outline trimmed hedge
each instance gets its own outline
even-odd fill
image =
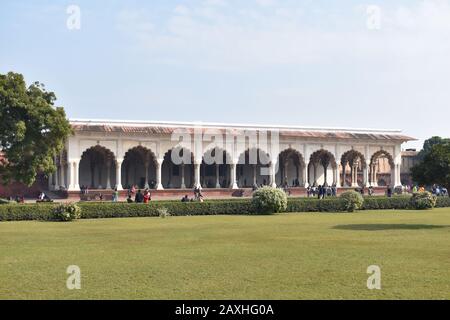
[[[122,217],[158,217],[160,214],[157,209],[166,208],[171,216],[207,215],[249,215],[254,214],[254,210],[250,200],[241,200],[228,202],[224,201],[190,202],[184,203],[177,201],[154,201],[149,204],[125,203],[79,203],[82,213],[82,219],[88,219]]]
[[[399,210],[404,209],[410,209],[410,202],[411,196],[396,196],[391,198],[387,197],[368,197],[364,198],[364,202],[362,210],[382,210],[395,209]]]
[[[81,219],[90,219],[130,217],[160,217],[160,209],[166,208],[171,216],[208,215],[253,215],[257,214],[251,199],[224,199],[206,201],[202,203],[198,202],[183,203],[179,201],[155,201],[148,204],[101,202],[81,202],[76,204],[81,208]],[[58,204],[44,204],[6,204],[0,205],[0,221],[16,221],[35,220],[50,221],[54,220],[53,210]],[[286,212],[292,213],[297,212],[347,212],[346,201],[340,198],[326,198],[322,200],[314,198],[289,198]],[[401,209],[410,209],[410,196],[397,196],[392,198],[382,197],[366,197],[362,210]],[[450,197],[438,197],[436,207],[450,207]]]
[[[36,220],[49,221],[53,220],[53,208],[56,207],[52,204],[4,204],[0,206],[0,221],[15,221]]]

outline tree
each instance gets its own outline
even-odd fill
[[[71,127],[67,119],[63,108],[53,106],[57,96],[52,92],[47,92],[43,84],[36,82],[27,88],[23,75],[11,72],[5,75],[0,74],[0,151],[4,159],[0,166],[0,178],[5,185],[13,180],[30,185],[34,183],[37,173],[42,172],[48,175],[56,170],[53,159],[64,147],[64,143],[72,131]]]
[[[437,184],[450,189],[450,143],[443,142],[432,146],[421,162],[412,168],[412,174],[413,180],[422,185],[428,185]]]
[[[424,143],[423,148],[419,153],[418,158],[419,156],[419,159],[423,160],[425,156],[426,155],[430,152],[433,146],[440,144],[449,143],[450,141],[450,139],[437,136],[434,136],[429,139],[427,139]]]

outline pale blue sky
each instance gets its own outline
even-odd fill
[[[58,95],[58,104],[64,106],[70,118],[229,122],[339,127],[396,128],[421,139],[434,135],[449,136],[450,66],[450,1],[433,0],[419,1],[309,1],[291,0],[117,1],[76,1],[2,0],[0,4],[0,72],[15,71],[24,74],[28,82],[39,80]],[[66,27],[68,5],[78,5],[81,10],[81,29],[73,32]],[[381,10],[380,30],[372,30],[367,27],[369,5],[377,5]]]

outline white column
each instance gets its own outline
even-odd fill
[[[107,162],[106,165],[106,189],[111,189],[111,162]]]
[[[336,188],[340,188],[341,186],[340,175],[339,164],[337,164],[336,169],[336,178],[335,182]]]
[[[317,186],[318,185],[317,180],[317,165],[315,162],[313,165],[313,171],[314,177],[313,176],[314,183],[313,181],[313,186]]]
[[[181,189],[186,189],[185,180],[185,164],[183,164],[185,163],[181,164]]]
[[[194,166],[194,187],[199,188],[201,188],[200,179],[200,174],[201,164],[199,163],[195,163]]]
[[[253,186],[256,186],[257,184],[257,165],[252,165],[253,173]]]
[[[54,190],[58,191],[60,189],[59,184],[59,168],[57,165],[56,170],[54,174],[54,179],[55,183],[54,186]]]
[[[60,168],[60,176],[59,174],[60,181],[59,186],[62,187],[66,188],[65,179],[65,170],[63,165],[61,165]]]
[[[117,159],[116,162],[116,184],[115,188],[119,191],[121,191],[123,190],[122,181],[122,169],[123,159]]]
[[[73,161],[75,160],[72,160],[68,162],[67,167],[67,190],[70,191],[79,191],[80,189],[78,181],[78,177],[79,173],[78,170],[78,166],[79,160]]]
[[[363,184],[365,187],[369,187],[370,183],[369,182],[369,176],[368,167],[366,166],[363,170]]]
[[[164,189],[162,185],[161,179],[162,175],[162,164],[164,159],[157,159],[156,164],[156,189],[158,190],[162,190]]]
[[[350,186],[354,187],[358,187],[359,186],[358,183],[358,168],[355,164],[352,168],[352,185]]]
[[[216,164],[216,187],[217,189],[221,188],[220,183],[220,169],[219,164]]]
[[[346,173],[347,165],[345,162],[342,166],[342,177],[343,179],[342,184],[345,189],[347,186],[346,177]]]
[[[79,169],[80,159],[73,161],[74,180],[74,191],[79,191],[80,189],[79,181],[79,177],[80,173],[79,174]]]
[[[306,163],[305,167],[303,169],[303,184],[305,188],[308,188],[309,186],[309,163]]]
[[[53,174],[49,174],[48,177],[48,188],[50,191],[53,190],[53,180],[52,182],[53,178]]]
[[[391,183],[393,187],[397,187],[401,186],[401,178],[400,174],[401,166],[402,165],[396,164],[395,163],[393,172],[391,174]]]
[[[231,171],[230,174],[231,181],[230,185],[232,189],[239,189],[238,185],[237,184],[237,165],[236,163],[232,163],[230,166]]]
[[[67,166],[66,173],[67,171],[67,184],[66,186],[68,191],[74,190],[73,189],[74,182],[73,173],[73,166],[72,162],[69,161],[66,166]]]
[[[148,189],[149,187],[149,176],[148,178],[149,174],[148,172],[149,170],[149,162],[147,161],[146,160],[144,164],[145,174],[145,179],[144,188]]]
[[[276,188],[277,187],[275,173],[275,169],[274,162],[273,160],[270,164],[269,171],[270,169],[270,184],[272,188]]]

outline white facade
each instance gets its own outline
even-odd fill
[[[131,184],[160,190],[164,189],[191,188],[196,185],[205,188],[228,188],[235,189],[265,184],[276,186],[306,187],[310,185],[335,185],[339,187],[376,186],[376,161],[381,157],[387,158],[391,167],[393,186],[400,186],[401,144],[413,139],[403,135],[397,130],[382,130],[311,128],[280,126],[174,123],[125,121],[93,121],[71,120],[75,134],[68,139],[65,151],[56,161],[58,170],[49,182],[52,189],[64,188],[70,191],[79,191],[81,186],[97,189],[128,188]],[[179,150],[184,150],[182,162],[174,163],[169,151],[179,155]],[[210,163],[211,153],[215,148],[215,159],[223,157],[223,163]],[[250,159],[256,154],[255,150],[261,150],[255,162]]]

